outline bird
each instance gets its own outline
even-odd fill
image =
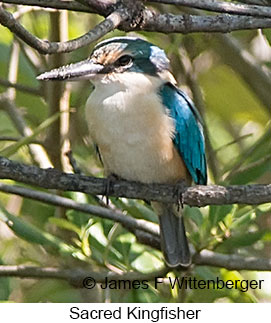
[[[207,181],[205,143],[202,119],[194,104],[187,94],[177,87],[176,81],[171,71],[170,62],[163,49],[139,37],[122,36],[110,38],[102,41],[97,44],[88,58],[82,61],[59,67],[38,76],[37,80],[61,80],[74,81],[87,79],[95,86],[87,100],[85,112],[90,136],[98,150],[102,160],[106,176],[114,176],[125,180],[146,183],[159,183],[176,185],[184,180],[187,185],[194,183],[204,185]],[[183,217],[183,211],[176,203],[150,202],[159,219],[161,248],[166,265],[171,268],[182,267],[189,267],[191,263],[191,255],[185,229]]]

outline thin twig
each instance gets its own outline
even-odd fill
[[[32,130],[28,127],[23,117],[21,112],[15,105],[15,104],[4,95],[0,95],[0,109],[3,109],[9,116],[18,132],[24,137],[29,136],[33,134]],[[44,148],[40,146],[33,144],[29,144],[29,149],[32,156],[35,162],[41,167],[51,167],[52,165]]]
[[[65,154],[67,157],[74,173],[79,175],[83,175],[83,173],[79,166],[77,164],[76,160],[73,156],[72,150],[70,150],[65,153]]]
[[[87,271],[87,270],[80,268],[65,269],[53,267],[38,267],[21,265],[19,266],[10,266],[0,265],[0,277],[18,277],[22,278],[55,279],[59,279],[67,281],[74,286],[87,288],[87,279],[91,280],[91,278],[97,283],[103,283],[107,279],[116,281],[117,280],[136,280],[143,281],[141,280],[151,281],[155,279],[155,277],[165,277],[169,270],[168,268],[164,268],[158,271],[146,274],[134,272],[128,272],[121,274],[106,271],[102,272]],[[235,255],[226,255],[213,252],[206,250],[202,250],[198,255],[194,256],[193,263],[197,265],[205,265],[226,268],[230,270],[242,270],[265,271],[271,271],[271,260],[262,258],[248,257],[247,258]]]
[[[223,173],[229,172],[224,180],[224,182],[228,182],[232,177],[232,175],[240,170],[249,158],[249,157],[253,155],[256,150],[264,144],[267,142],[271,135],[271,130],[270,126],[267,126],[265,133],[251,146],[250,146],[244,151],[243,151],[242,155],[238,157],[236,161],[229,167],[225,168]]]
[[[90,214],[94,214],[103,218],[107,218],[120,223],[130,231],[135,233],[137,237],[141,242],[159,249],[159,233],[157,225],[144,220],[139,220],[123,214],[121,212],[109,210],[105,208],[76,202],[70,199],[47,193],[35,191],[27,188],[14,185],[7,185],[0,182],[0,191],[8,193],[15,194],[54,205],[60,205],[64,207],[73,209]],[[235,255],[229,255],[216,253],[208,250],[202,250],[201,252],[193,256],[193,263],[199,265],[205,265],[226,268],[230,270],[254,270],[267,271],[271,270],[271,260],[267,259],[251,257],[242,257]],[[0,276],[11,275],[13,274],[8,270],[9,266],[0,267]],[[53,278],[50,274],[50,269],[46,278],[48,278]],[[27,272],[24,277],[33,277]],[[19,273],[20,270],[17,272],[13,266],[14,273]],[[90,275],[84,276],[98,277],[93,274],[95,276]],[[36,276],[40,278],[45,278],[42,276],[43,277]],[[58,279],[62,277],[54,277]],[[72,272],[76,271],[74,268]]]
[[[187,82],[191,90],[193,95],[193,99],[196,106],[199,110],[202,115],[204,116],[206,109],[204,100],[202,92],[197,80],[197,76],[191,59],[189,56],[189,52],[190,52],[189,48],[184,48],[190,45],[184,43],[184,47],[179,51],[178,58],[178,62],[185,74]],[[217,182],[218,176],[218,172],[217,167],[218,163],[211,144],[209,131],[205,124],[203,124],[204,129],[205,137],[206,150],[208,158],[207,163],[212,174],[215,182]],[[180,55],[181,52],[182,58]]]
[[[13,185],[8,185],[0,182],[0,191],[6,193],[15,194],[23,197],[28,198],[48,204],[63,207],[69,209],[73,209],[85,213],[98,216],[105,219],[109,219],[113,221],[121,223],[126,229],[133,233],[137,230],[143,231],[152,235],[157,238],[159,238],[159,230],[157,225],[148,221],[143,220],[139,220],[125,214],[117,210],[113,210],[99,206],[75,202],[73,200],[49,193],[38,191],[31,189],[19,186]]]
[[[61,148],[62,143],[61,132],[61,116],[57,121],[50,125],[50,126],[47,130],[45,144],[47,148],[47,152],[55,168],[62,169],[63,171]],[[61,108],[66,86],[67,88],[67,83],[61,82],[54,84],[51,82],[44,84],[49,113],[49,118],[57,113],[61,112]],[[67,35],[64,31],[66,26],[65,19],[62,20],[62,15],[66,16],[65,12],[58,12],[49,14],[50,20],[49,26],[50,26],[49,38],[51,42],[63,42],[67,39],[63,37]],[[56,53],[58,54],[52,55],[48,58],[48,67],[51,69],[56,66],[65,65],[66,61],[66,56],[62,53]],[[67,109],[69,108],[65,107]]]
[[[146,8],[141,13],[141,18],[137,24],[122,23],[127,19],[131,19],[131,14],[128,9],[122,8],[118,9],[109,15],[104,21],[99,24],[92,30],[80,37],[63,43],[52,43],[40,39],[31,34],[21,25],[16,21],[10,13],[4,10],[0,4],[0,22],[28,44],[43,54],[50,54],[58,52],[69,52],[91,43],[97,40],[109,32],[118,27],[122,30],[127,31],[141,30],[168,33],[181,33],[206,32],[230,32],[236,30],[240,30],[264,28],[271,28],[271,19],[267,18],[256,18],[249,16],[239,16],[227,14],[223,14],[212,16],[184,15],[160,14]]]
[[[19,62],[20,48],[18,42],[14,41],[13,42],[11,46],[11,53],[9,58],[8,69],[8,82],[15,83],[17,83],[18,71],[19,66]],[[14,101],[16,98],[16,91],[15,89],[10,87],[11,88],[8,88],[5,94],[7,98],[11,101]]]
[[[31,94],[37,96],[41,96],[43,95],[40,89],[33,88],[28,86],[16,83],[13,83],[6,80],[0,78],[0,86],[6,87],[9,88],[13,88],[20,91]]]
[[[230,178],[234,178],[235,177],[245,173],[245,172],[252,171],[252,170],[258,168],[256,167],[262,166],[268,162],[270,162],[271,160],[271,156],[270,154],[266,156],[261,158],[258,160],[252,163],[234,170],[230,175]]]
[[[11,141],[15,142],[19,141],[23,139],[23,137],[19,137],[7,136],[0,136],[0,141]],[[37,144],[43,146],[44,146],[44,143],[38,140],[35,140],[31,141],[31,144]]]
[[[18,22],[14,18],[12,14],[4,10],[0,3],[0,23],[6,27],[29,45],[37,50],[42,54],[46,54],[61,53],[70,52],[87,45],[97,40],[109,32],[116,28],[124,21],[128,18],[128,12],[120,8],[111,14],[103,21],[97,25],[91,30],[82,36],[75,39],[64,42],[51,42],[44,40],[42,40],[33,35],[29,32]]]
[[[136,280],[143,281],[141,280],[149,281],[153,280],[157,277],[163,277],[167,274],[169,270],[168,268],[164,268],[160,270],[145,274],[137,272],[127,272],[120,274],[118,274],[112,271],[103,271],[99,272],[89,271],[81,268],[65,269],[53,267],[46,267],[42,268],[38,267],[21,265],[17,266],[5,266],[1,265],[0,268],[0,276],[8,277],[8,276],[24,278],[36,278],[43,279],[47,278],[55,279],[59,279],[67,281],[72,285],[76,287],[87,288],[87,278],[95,280],[95,283],[103,283],[106,278],[112,280],[128,280],[132,281]]]
[[[87,7],[89,7],[98,12],[104,12],[102,13],[108,12],[108,9],[112,6],[116,4],[116,0],[79,0],[75,0],[78,2],[86,6]]]
[[[260,17],[264,17],[271,18],[271,7],[266,7],[255,5],[250,5],[234,3],[230,2],[203,0],[148,0],[148,2],[161,3],[165,4],[180,5],[186,7],[206,10],[208,11],[224,13],[230,14],[243,15]]]
[[[187,7],[202,9],[210,11],[228,13],[236,14],[241,15],[249,15],[261,17],[270,17],[271,8],[264,5],[268,3],[255,0],[247,1],[239,1],[241,2],[250,3],[244,5],[236,3],[232,3],[219,1],[193,0],[148,0],[148,2],[152,2],[177,5],[181,5]],[[105,16],[108,10],[109,5],[103,5],[99,0],[99,3],[95,0],[74,1],[56,0],[5,0],[4,3],[16,4],[33,6],[37,6],[45,8],[61,9],[66,10],[77,11],[89,13],[96,13]],[[83,1],[84,2],[89,5],[82,5]]]
[[[57,9],[46,8],[42,8],[44,9],[37,7],[31,7],[25,6],[27,7],[19,7],[19,8],[15,13],[14,11],[13,17],[17,20],[21,18],[24,15],[31,12],[36,11],[42,11],[40,10],[51,12],[55,12],[56,10]]]
[[[213,16],[184,15],[162,14],[158,14],[150,10],[144,10],[144,25],[135,28],[132,30],[141,30],[166,33],[180,33],[209,32],[217,32],[228,33],[237,30],[244,30],[262,28],[271,28],[271,19],[267,18],[255,18],[248,16],[237,16],[226,14],[221,14]]]
[[[39,55],[38,52],[29,46],[19,38],[15,36],[15,37],[19,44],[21,49],[22,54],[23,54],[31,68],[33,69],[35,75],[37,75],[41,73],[45,68],[44,66],[48,67],[47,66],[47,61],[44,55]],[[45,83],[41,84],[41,90],[44,95],[44,84]]]
[[[270,5],[270,0],[238,0],[238,2],[249,4],[263,6]]]
[[[5,179],[11,179],[20,182],[44,188],[56,189],[66,191],[76,191],[94,195],[104,195],[107,181],[107,179],[97,178],[74,174],[69,174],[63,173],[55,169],[41,169],[35,166],[28,166],[24,164],[12,161],[4,157],[0,157],[0,178]],[[204,186],[200,185],[191,187],[187,187],[181,183],[178,186],[178,190],[182,195],[184,203],[193,206],[197,206],[233,204],[235,203],[253,205],[271,202],[271,184],[241,185],[235,185],[226,187],[215,185]],[[141,183],[115,180],[117,181],[111,182],[109,195],[114,196],[140,199],[154,201],[159,201],[172,203],[177,202],[178,198],[176,195],[176,185],[156,184],[145,184]]]
[[[260,258],[252,257],[244,257],[236,255],[219,254],[208,250],[202,250],[200,253],[194,256],[193,262],[198,265],[205,265],[226,268],[230,270],[246,270],[267,271],[271,271],[271,259]]]
[[[63,10],[77,11],[81,12],[92,13],[98,13],[97,11],[92,8],[94,7],[87,7],[76,1],[54,0],[6,0],[1,2],[5,3],[21,5],[36,6],[44,8],[49,8]]]
[[[271,85],[270,75],[266,72],[252,55],[240,44],[236,38],[230,37],[227,35],[223,35],[217,34],[215,37],[218,41],[214,47],[212,48],[223,58],[223,62],[232,67],[234,71],[236,71],[250,87],[251,89],[258,97],[262,102],[268,113],[271,112],[270,104],[271,100],[271,95],[270,91]]]

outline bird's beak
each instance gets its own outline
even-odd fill
[[[37,76],[37,79],[46,81],[49,80],[65,80],[74,81],[84,79],[90,79],[92,78],[103,70],[104,66],[95,62],[91,59],[86,59],[86,60],[76,63],[60,67],[44,73]]]

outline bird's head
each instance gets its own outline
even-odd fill
[[[116,83],[125,83],[129,82],[138,85],[143,79],[143,77],[148,78],[158,79],[164,82],[171,82],[176,83],[173,77],[169,70],[170,68],[169,61],[164,51],[158,47],[142,39],[133,37],[115,37],[101,42],[97,44],[89,58],[80,62],[61,67],[42,74],[36,78],[40,80],[64,80],[71,81],[83,79],[89,79],[94,85]]]

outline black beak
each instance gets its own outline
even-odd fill
[[[103,65],[96,63],[92,60],[88,59],[83,61],[76,63],[60,67],[44,73],[37,76],[37,79],[46,81],[49,80],[67,80],[74,81],[84,79],[90,79],[94,76],[102,71],[104,67]]]

